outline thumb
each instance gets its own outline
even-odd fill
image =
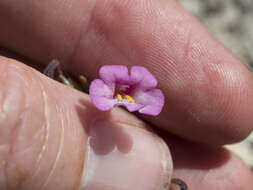
[[[33,189],[53,190],[58,189],[64,190],[81,189],[89,190],[116,189],[133,190],[131,189],[146,190],[168,189],[172,168],[172,162],[167,146],[160,138],[148,131],[146,125],[135,117],[119,109],[115,109],[110,112],[99,112],[91,105],[88,96],[51,80],[32,69],[22,64],[6,58],[0,58],[0,174],[0,189],[26,190]]]

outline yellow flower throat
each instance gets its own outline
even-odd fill
[[[123,101],[121,100],[126,99],[131,102],[134,103],[135,101],[131,96],[123,94],[118,93],[117,96],[118,100]]]

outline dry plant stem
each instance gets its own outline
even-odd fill
[[[80,77],[79,75],[79,81],[76,81],[67,75],[66,76],[60,67],[60,63],[57,59],[53,59],[44,70],[43,73],[44,74],[49,77],[53,79],[57,80],[62,83],[66,85],[81,91],[87,93],[89,92],[89,84],[85,76],[81,75]]]
[[[53,79],[55,79],[55,74],[57,70],[58,76],[57,76],[61,81],[61,82],[67,85],[67,86],[74,87],[70,82],[64,75],[63,72],[60,67],[60,62],[58,60],[54,59],[55,60],[52,60],[44,70],[43,73],[44,74],[49,77]]]
[[[173,178],[171,181],[171,183],[178,185],[180,188],[180,190],[188,190],[187,184],[183,181],[182,180],[177,178]]]
[[[44,70],[43,73],[44,74],[49,77],[53,79],[54,79],[55,72],[57,68],[58,68],[60,63],[58,63],[60,62],[56,60],[52,60]]]

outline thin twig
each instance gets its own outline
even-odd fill
[[[171,182],[179,186],[181,190],[188,190],[188,187],[186,183],[180,179],[176,178],[173,178]]]

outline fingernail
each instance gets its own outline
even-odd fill
[[[157,136],[142,128],[130,126],[125,124],[114,124],[107,122],[96,122],[90,129],[85,165],[81,189],[90,190],[99,190],[103,189],[110,190],[163,190],[168,189],[172,170],[172,162],[167,145]]]

